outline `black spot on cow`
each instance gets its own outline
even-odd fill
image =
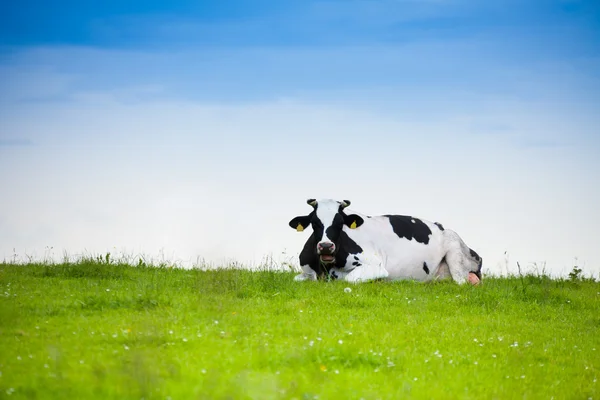
[[[336,272],[335,271],[331,271],[330,274],[329,274],[332,279],[335,280],[339,278]]]
[[[354,266],[361,266],[362,264],[360,262],[356,261],[351,264]]]
[[[429,227],[422,221],[420,219],[409,216],[397,215],[383,215],[388,218],[392,227],[394,232],[401,238],[405,238],[409,240],[415,239],[418,243],[429,244],[429,237],[432,233]]]
[[[336,263],[335,263],[338,268],[344,268],[349,255],[354,255],[354,259],[357,261],[360,259],[354,254],[359,254],[363,252],[363,249],[352,239],[345,233],[347,232],[342,231],[339,240],[339,246],[336,255]]]
[[[471,271],[469,272],[473,272],[481,281],[482,277],[481,271],[482,267],[482,257],[481,257],[473,250],[469,248],[470,254],[473,259],[478,262],[478,266],[477,271]]]
[[[442,224],[438,222],[433,223],[442,231],[444,231],[444,228]]]
[[[427,274],[431,273],[430,272],[426,262],[424,262],[423,265],[423,269],[426,273]]]
[[[475,259],[476,261],[480,261],[481,259],[481,258],[474,250],[470,249],[469,249],[471,257]]]

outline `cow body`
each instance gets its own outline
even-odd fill
[[[289,222],[292,227],[302,218],[309,218],[314,229],[300,255],[300,262],[303,272],[294,279],[299,280],[314,280],[320,277],[329,277],[354,282],[367,281],[377,279],[411,279],[422,281],[451,277],[455,281],[461,284],[467,282],[476,283],[480,282],[482,261],[475,251],[470,249],[454,231],[446,229],[440,224],[409,216],[397,215],[368,216],[355,213],[348,215],[345,206],[349,201],[339,202],[332,200],[321,200],[317,202],[313,200],[315,211],[306,217],[297,217]],[[327,243],[332,243],[334,250],[329,250]]]

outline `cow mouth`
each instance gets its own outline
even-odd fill
[[[325,254],[321,254],[320,257],[321,262],[326,264],[333,263],[335,260],[335,256],[333,255]]]

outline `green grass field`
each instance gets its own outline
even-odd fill
[[[294,282],[292,273],[228,269],[208,271],[122,265],[97,261],[83,261],[71,264],[0,264],[0,398],[108,399],[407,399],[599,399],[600,391],[600,283],[589,279],[552,280],[546,277],[488,278],[480,287],[460,286],[453,283],[375,282],[351,286],[342,282]]]

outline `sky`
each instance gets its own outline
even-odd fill
[[[518,262],[525,271],[565,275],[577,264],[586,274],[600,277],[600,263],[597,259],[600,193],[600,4],[596,1],[507,0],[487,2],[463,0],[142,1],[25,1],[0,3],[0,260],[58,259],[103,254],[192,266],[201,263],[258,266],[266,262],[298,264],[297,257],[309,233],[290,230],[288,220],[309,213],[308,198],[350,199],[352,210],[365,214],[404,214],[439,222],[456,232],[484,258],[484,274],[516,273]]]

